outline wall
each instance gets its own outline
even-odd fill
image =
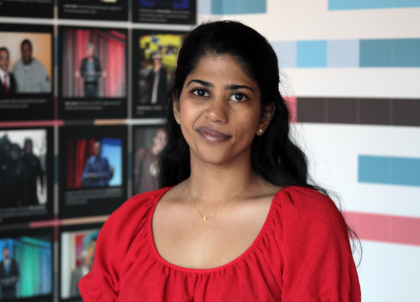
[[[233,8],[232,2],[225,15],[214,15],[215,8],[217,13],[224,13],[217,1],[201,0],[198,6],[200,21],[217,18],[241,20],[266,36],[278,54],[283,82],[280,88],[285,95],[297,97],[297,121],[295,125],[296,135],[310,158],[312,175],[318,183],[335,192],[341,197],[342,207],[350,224],[354,227],[362,240],[363,258],[358,269],[363,301],[419,301],[418,281],[420,277],[420,47],[420,1],[401,1],[285,0],[254,1],[254,5],[264,10],[258,13],[243,12],[244,8]]]

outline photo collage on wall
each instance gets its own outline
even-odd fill
[[[163,121],[164,105],[168,101],[174,80],[178,54],[189,31],[196,22],[196,0],[0,0],[0,301],[35,301],[40,302],[67,301],[82,302],[77,282],[90,271],[95,258],[95,248],[102,227],[107,218],[127,200],[134,195],[158,189],[159,168],[157,158],[167,143]]]

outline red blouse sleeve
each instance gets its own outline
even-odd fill
[[[78,285],[84,302],[94,302],[117,301],[119,290],[119,282],[121,265],[134,238],[138,230],[146,221],[145,217],[151,207],[150,205],[153,199],[153,192],[149,192],[134,196],[127,201],[108,218],[101,230],[99,234],[95,250],[95,256],[92,270],[84,277],[80,281]]]
[[[313,302],[317,301],[328,302],[354,302],[361,301],[361,295],[357,272],[352,255],[346,223],[332,200],[326,196],[312,189],[292,187],[286,189],[286,193],[281,202],[281,225],[282,231],[279,240],[281,244],[283,269],[283,285],[282,302]]]

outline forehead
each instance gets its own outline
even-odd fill
[[[5,50],[0,50],[0,56],[2,56],[3,57],[8,55],[8,52]]]
[[[244,65],[235,58],[229,55],[210,55],[203,57],[199,60],[195,69],[188,75],[187,79],[191,79],[197,77],[205,81],[207,80],[213,84],[221,82],[229,82],[223,84],[246,84],[251,85],[255,88],[257,86],[256,82],[249,76],[247,71],[244,67]]]

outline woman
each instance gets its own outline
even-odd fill
[[[279,77],[277,57],[267,40],[254,30],[238,22],[220,21],[198,26],[189,34],[180,50],[166,123],[167,145],[161,153],[160,166],[160,178],[162,189],[134,196],[112,215],[105,224],[100,234],[93,269],[79,284],[84,301],[353,301],[360,301],[360,291],[356,269],[353,261],[346,224],[334,203],[324,194],[308,183],[307,163],[304,154],[289,138],[288,111],[278,89]]]

